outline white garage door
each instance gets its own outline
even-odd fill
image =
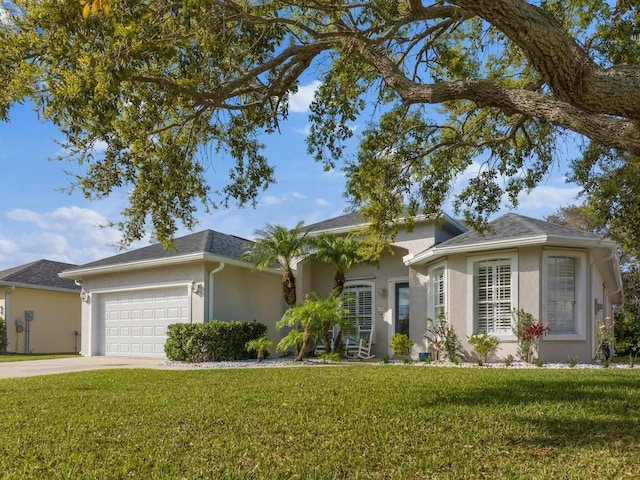
[[[109,356],[150,356],[165,357],[164,347],[167,326],[174,323],[189,322],[189,298],[187,286],[168,288],[100,294],[100,310],[104,328],[104,340],[102,354]]]

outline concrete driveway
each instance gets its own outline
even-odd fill
[[[0,378],[13,378],[43,375],[102,369],[137,368],[166,369],[172,369],[173,367],[166,365],[161,365],[167,360],[156,358],[120,357],[111,357],[97,356],[95,357],[78,357],[57,359],[11,362],[0,362]]]

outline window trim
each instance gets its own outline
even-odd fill
[[[435,305],[433,301],[435,292],[433,290],[433,276],[434,272],[440,269],[443,269],[443,282],[444,302],[442,306],[446,316],[448,312],[448,287],[447,283],[448,277],[447,266],[447,262],[443,261],[430,266],[427,270],[427,317],[436,320],[438,314],[435,310]]]
[[[476,296],[475,285],[475,269],[478,262],[504,259],[509,261],[511,269],[510,287],[511,293],[511,297],[510,301],[511,305],[511,312],[518,309],[519,301],[518,279],[519,275],[518,266],[518,251],[507,251],[505,252],[496,252],[489,254],[473,256],[467,256],[467,332],[468,336],[479,333],[475,313],[475,300]],[[508,333],[490,333],[490,335],[498,338],[502,341],[517,341],[516,335],[512,332]],[[513,312],[511,322],[513,326]]]
[[[542,258],[541,279],[541,322],[545,324],[549,322],[547,314],[548,290],[548,270],[547,261],[549,257],[563,257],[575,259],[576,276],[575,283],[576,286],[575,333],[554,333],[552,328],[544,338],[544,341],[586,340],[587,313],[586,308],[587,280],[587,260],[586,253],[582,251],[562,250],[543,250]]]

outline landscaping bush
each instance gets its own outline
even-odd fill
[[[183,323],[169,325],[167,333],[167,338],[164,349],[167,356],[170,360],[192,362],[223,361],[240,360],[252,357],[246,348],[246,343],[266,335],[267,326],[258,322],[247,322],[235,321],[229,322],[213,321],[208,323],[188,324]]]

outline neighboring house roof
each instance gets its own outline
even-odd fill
[[[59,290],[80,291],[80,288],[72,279],[60,278],[58,273],[71,268],[76,267],[76,265],[43,259],[5,270],[0,271],[0,285],[29,287],[52,290]]]
[[[240,259],[241,255],[246,250],[245,245],[251,241],[243,238],[210,230],[205,230],[174,239],[173,244],[174,249],[168,250],[163,248],[161,244],[155,244],[82,265],[64,272],[62,276],[70,278],[78,278],[84,274],[93,274],[102,272],[127,270],[200,260],[224,262],[251,268],[253,265]]]
[[[553,244],[558,246],[589,247],[602,247],[615,250],[616,243],[597,234],[559,225],[513,213],[508,213],[490,222],[486,231],[482,234],[474,230],[470,230],[415,255],[408,255],[403,259],[407,265],[412,265],[430,262],[448,254],[467,252],[475,252],[528,245],[543,244]]]
[[[303,230],[315,233],[325,232],[338,234],[341,233],[346,233],[355,229],[367,226],[370,222],[365,219],[358,211],[349,213],[304,226]],[[466,231],[466,228],[447,214],[443,214],[443,219],[446,225],[453,228],[453,230],[460,232]],[[421,215],[415,216],[415,222],[420,222],[431,221],[434,219]]]

